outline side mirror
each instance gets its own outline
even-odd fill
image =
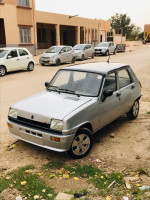
[[[111,90],[105,90],[103,93],[102,101],[105,101],[106,98],[112,96],[113,95],[113,91]]]
[[[47,88],[49,86],[49,82],[45,82],[45,87]]]
[[[6,57],[8,58],[6,59],[9,59],[13,57],[10,55]]]

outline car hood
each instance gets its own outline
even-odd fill
[[[107,49],[109,47],[96,47],[93,49]]]
[[[58,55],[57,53],[44,53],[43,52],[42,57],[47,58],[48,58]]]
[[[81,50],[74,50],[74,53],[81,53],[83,51]]]
[[[38,117],[42,116],[45,117],[59,119],[61,120],[70,113],[91,100],[91,97],[78,97],[75,95],[73,95],[65,93],[60,93],[52,91],[46,91],[39,93],[20,101],[13,105],[12,108],[17,110],[18,116],[24,117],[27,118],[31,118],[31,115],[34,115],[38,122]]]

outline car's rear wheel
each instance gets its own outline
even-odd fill
[[[75,136],[75,137],[72,143],[69,152],[68,150],[68,154],[72,157],[76,159],[79,159],[85,157],[90,151],[93,145],[93,137],[91,131],[85,128],[80,128],[82,129],[79,129]]]
[[[71,63],[75,63],[76,59],[77,58],[73,57]]]
[[[91,58],[94,59],[94,53],[93,53]]]
[[[0,77],[5,76],[6,72],[6,70],[5,66],[0,66]]]
[[[132,120],[137,118],[139,111],[139,100],[136,100],[133,105],[129,112],[127,114],[128,119]]]
[[[33,71],[34,69],[34,63],[32,62],[31,61],[28,65],[27,71],[28,70],[29,71]]]
[[[116,48],[113,53],[115,56],[116,52]]]
[[[59,66],[61,64],[60,59],[57,59],[56,62],[56,66]]]
[[[46,65],[42,63],[41,65],[44,66]]]

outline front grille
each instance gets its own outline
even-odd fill
[[[17,124],[25,126],[29,128],[36,129],[43,131],[48,131],[49,133],[62,134],[62,133],[61,131],[51,130],[50,128],[50,124],[48,124],[32,120],[21,117],[18,116],[17,119],[16,119],[9,117],[7,118],[12,122],[17,123]]]
[[[102,49],[95,49],[95,51],[102,51]]]
[[[46,61],[42,60],[43,63],[49,63],[51,61]]]

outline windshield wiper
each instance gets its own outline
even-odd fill
[[[81,96],[74,91],[66,89],[59,88],[59,90],[64,91],[68,93],[74,94],[78,96],[78,97]]]
[[[60,93],[59,88],[57,86],[49,85],[47,88],[47,90],[56,91]]]

